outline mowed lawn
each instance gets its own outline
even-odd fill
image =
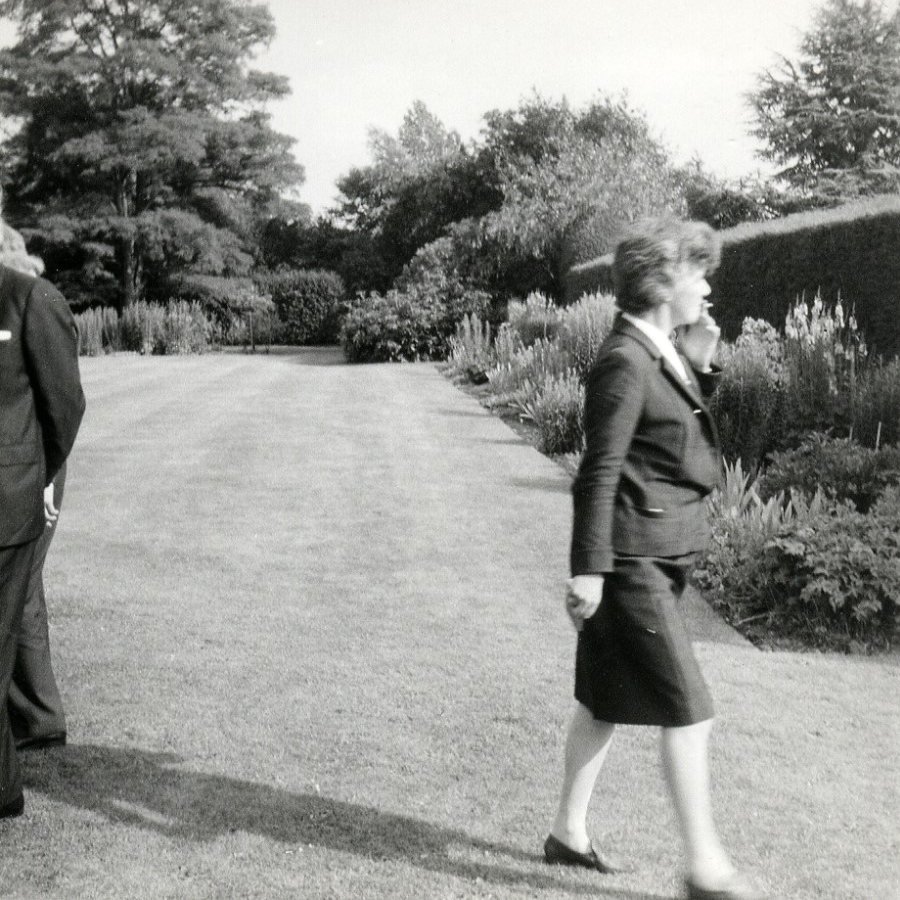
[[[69,717],[69,747],[25,756],[26,816],[0,824],[0,895],[27,898],[540,898],[605,897],[630,900],[680,897],[680,849],[657,762],[656,735],[651,729],[620,729],[592,813],[592,830],[603,843],[634,859],[638,872],[616,877],[545,867],[539,854],[556,802],[565,723],[570,711],[574,636],[560,604],[571,522],[567,476],[428,365],[346,367],[332,349],[252,355],[228,353],[192,358],[108,357],[81,362],[89,408],[71,465],[66,500],[46,571],[55,662]],[[899,897],[898,666],[889,661],[756,651],[693,602],[698,651],[719,708],[713,755],[717,817],[733,854],[779,899],[876,900]]]

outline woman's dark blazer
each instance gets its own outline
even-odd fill
[[[53,479],[72,448],[85,408],[85,402],[79,375],[76,325],[67,303],[60,293],[47,282],[0,266],[0,548],[25,543],[41,535],[44,530],[43,489]]]
[[[714,423],[703,399],[715,388],[717,373],[698,373],[684,360],[692,384],[687,385],[644,333],[619,315],[587,380],[585,414],[586,449],[573,487],[574,520],[570,562],[572,575],[610,573],[616,554],[662,557],[682,556],[704,548],[709,536],[704,500],[721,478],[722,459]]]

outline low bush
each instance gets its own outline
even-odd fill
[[[876,447],[882,444],[900,444],[900,357],[886,363],[880,360],[870,363],[861,374],[857,382],[853,410],[853,436],[865,446]]]
[[[867,350],[852,312],[846,315],[841,301],[828,308],[817,294],[810,305],[801,300],[791,306],[785,321],[783,344],[784,366],[787,386],[785,416],[794,435],[837,428],[844,434],[848,433],[853,417],[853,408],[859,371],[867,356]]]
[[[433,297],[423,297],[391,289],[384,296],[376,293],[359,297],[350,303],[343,322],[340,339],[348,362],[408,361],[444,359],[450,351],[450,339],[454,334],[457,323],[468,314],[484,315],[489,302],[487,295],[473,294],[448,307]]]
[[[763,501],[758,493],[751,473],[745,473],[739,460],[732,464],[726,464],[724,482],[708,499],[711,533],[709,545],[699,558],[694,573],[694,581],[712,603],[733,626],[740,627],[757,616],[759,603],[757,593],[767,587],[756,582],[758,561],[767,541],[773,537],[784,524],[794,519],[798,511],[806,515],[811,505],[816,510],[821,503],[821,496],[809,505],[801,498],[797,507],[782,494]]]
[[[492,330],[489,322],[482,322],[478,315],[466,315],[457,326],[455,335],[450,338],[450,354],[447,370],[474,383],[479,384],[487,381],[486,371],[491,367],[493,358],[492,347]]]
[[[490,295],[474,288],[461,276],[444,268],[445,261],[432,245],[420,250],[407,265],[395,281],[395,287],[383,295],[373,292],[366,296],[359,296],[348,304],[340,333],[340,341],[348,362],[361,362],[447,359],[451,350],[451,340],[459,323],[468,315],[477,315],[482,322],[489,317],[492,303]]]
[[[203,352],[208,348],[214,325],[198,302],[177,301],[165,306],[140,302],[127,306],[120,315],[113,308],[89,309],[75,316],[80,338],[80,354],[95,355],[123,350],[157,354],[182,354]]]
[[[558,330],[556,339],[563,353],[579,376],[584,382],[593,365],[600,347],[611,331],[616,314],[615,299],[611,294],[589,294],[584,296],[575,303],[561,310]]]
[[[889,647],[895,638],[897,629],[897,603],[900,596],[900,531],[895,517],[900,510],[900,490],[893,488],[874,503],[868,516],[860,513],[848,502],[830,501],[820,515],[787,523],[766,545],[760,560],[759,576],[769,595],[779,598],[774,608],[784,618],[780,629],[801,634],[805,643],[837,649],[854,650]]]
[[[766,498],[782,493],[811,495],[818,489],[837,501],[850,501],[858,512],[866,513],[888,487],[900,484],[900,446],[892,445],[882,447],[876,450],[863,447],[850,438],[837,438],[814,432],[806,437],[798,448],[774,453],[758,484],[759,496]]]
[[[525,421],[533,422],[537,426],[539,437],[539,450],[549,455],[577,453],[582,450],[584,439],[584,425],[583,421],[585,398],[584,386],[578,373],[571,369],[559,375],[552,376],[535,385],[526,382],[510,404]]]
[[[697,584],[726,619],[757,643],[860,651],[888,647],[896,637],[896,598],[900,596],[900,533],[895,527],[900,511],[900,487],[887,487],[873,504],[868,515],[859,512],[850,501],[816,492],[811,499],[795,490],[787,500],[782,492],[764,499],[739,465],[728,468],[725,485],[710,498],[712,540],[698,561],[694,576]]]
[[[120,344],[123,350],[134,351],[150,354],[161,342],[164,330],[165,308],[160,305],[140,302],[126,307],[122,312],[119,319]]]
[[[538,341],[553,341],[562,323],[562,312],[551,299],[539,292],[533,292],[524,301],[512,300],[507,304],[507,319],[510,327],[524,347],[530,347]]]
[[[121,349],[117,310],[108,307],[87,309],[75,316],[79,337],[79,354],[87,356],[97,356],[105,353],[114,352]]]
[[[507,403],[527,385],[538,386],[545,381],[565,374],[571,367],[571,362],[557,342],[541,338],[527,348],[520,344],[505,361],[498,361],[493,368],[488,371],[487,375],[496,403]]]
[[[199,303],[190,303],[182,301],[166,306],[162,322],[162,329],[155,337],[152,349],[152,353],[168,355],[202,353],[208,348],[212,326]]]
[[[710,400],[710,409],[716,421],[724,455],[727,460],[739,460],[749,469],[756,469],[768,451],[779,445],[783,428],[783,410],[785,386],[782,344],[774,328],[761,320],[746,319],[741,334],[733,345],[723,343],[718,352],[718,361],[722,369],[717,389]]]
[[[281,326],[280,337],[285,343],[297,345],[334,344],[338,342],[340,330],[340,319],[345,298],[344,284],[336,273],[324,270],[290,270],[270,274],[261,280],[260,286],[273,300]]]

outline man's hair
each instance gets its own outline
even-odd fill
[[[713,230],[707,223],[672,219],[656,219],[642,222],[617,246],[613,263],[613,275],[617,304],[621,310],[634,314],[640,314],[663,303],[674,281],[675,270],[686,263],[710,275],[718,265],[720,257],[720,240]]]

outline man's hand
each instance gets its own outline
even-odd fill
[[[52,527],[58,518],[59,511],[54,504],[54,485],[52,482],[45,487],[43,496],[44,504],[44,510],[46,527]]]
[[[720,337],[720,329],[709,313],[707,305],[696,323],[682,329],[678,337],[678,345],[681,352],[696,370],[703,372],[708,372]]]
[[[595,574],[575,576],[567,581],[566,610],[576,630],[581,631],[585,621],[593,616],[597,611],[601,603],[604,580],[604,575]]]

